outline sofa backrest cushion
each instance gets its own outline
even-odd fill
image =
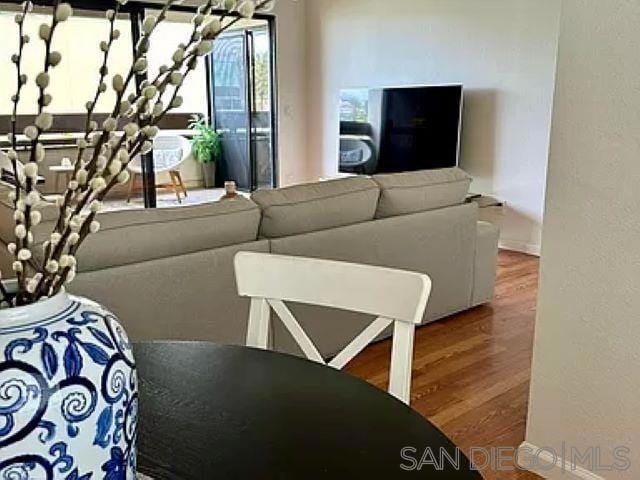
[[[379,185],[381,191],[379,204],[376,213],[376,218],[383,218],[414,213],[456,205],[463,203],[468,192],[471,181],[471,177],[459,168],[447,168],[449,169],[427,170],[394,174],[386,174],[376,175],[371,178]]]
[[[278,238],[364,222],[374,218],[379,196],[379,187],[370,177],[351,177],[341,179],[305,184],[273,190],[264,190],[253,193],[252,198],[262,209],[262,220],[259,234],[266,238]]]
[[[260,221],[260,210],[250,199],[239,197],[235,199],[192,206],[109,212],[103,213],[98,216],[101,226],[100,232],[88,236],[79,253],[79,270],[88,271],[212,249],[256,240]]]
[[[240,197],[235,199],[189,206],[168,208],[125,210],[100,213],[97,218],[101,225],[100,231],[87,237],[78,254],[78,271],[88,271],[223,247],[257,240],[260,221],[260,208],[248,198]],[[58,209],[54,206],[43,206],[38,208],[43,213],[43,222],[33,229],[35,246],[33,252],[37,259],[42,256],[41,244],[49,238],[57,219]],[[4,194],[0,199],[0,239],[5,244],[15,241],[13,232],[14,224],[11,203]]]

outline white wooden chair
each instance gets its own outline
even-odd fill
[[[181,192],[186,197],[187,191],[181,176],[179,168],[180,164],[186,160],[191,154],[191,144],[189,140],[179,135],[161,132],[153,141],[154,174],[167,172],[170,178],[171,184],[157,184],[155,188],[168,188],[174,191],[177,197],[178,203],[182,203]],[[142,165],[140,156],[137,156],[130,161],[127,167],[131,174],[131,178],[127,198],[128,203],[134,190],[137,177],[142,175]]]
[[[334,368],[341,369],[389,325],[394,324],[390,374],[388,392],[408,404],[410,399],[411,371],[415,325],[421,322],[431,289],[431,280],[427,275],[411,272],[365,265],[325,260],[248,252],[240,252],[235,257],[235,270],[239,296],[251,297],[251,303],[247,339],[247,346],[268,349],[270,314],[272,308],[308,358]],[[287,307],[285,301],[343,309],[378,316],[373,322],[327,364],[316,347]]]

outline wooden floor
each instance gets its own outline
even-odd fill
[[[500,255],[495,299],[491,304],[468,311],[420,328],[416,333],[411,399],[411,406],[443,431],[467,454],[472,447],[517,447],[524,438],[529,386],[538,278],[538,258],[504,250]],[[346,367],[348,371],[382,388],[386,388],[390,342],[386,341],[369,347]],[[540,478],[525,471],[498,471],[487,467],[482,473],[486,480],[520,479],[527,480]]]

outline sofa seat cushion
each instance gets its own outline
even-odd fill
[[[449,169],[428,170],[391,174],[376,175],[371,178],[379,185],[381,191],[379,204],[376,213],[376,218],[383,218],[414,213],[456,205],[463,203],[468,193],[471,181],[471,177],[459,168],[447,168]]]
[[[306,184],[273,190],[264,190],[256,192],[250,197],[262,208],[262,220],[260,230],[260,236],[268,238],[278,238],[364,222],[374,218],[379,195],[379,189],[376,183],[368,177],[353,177]]]

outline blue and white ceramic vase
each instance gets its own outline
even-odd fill
[[[129,480],[135,478],[135,450],[137,415],[137,381],[132,349],[125,332],[115,316],[96,303],[60,292],[57,296],[27,306],[0,310],[0,480]]]

